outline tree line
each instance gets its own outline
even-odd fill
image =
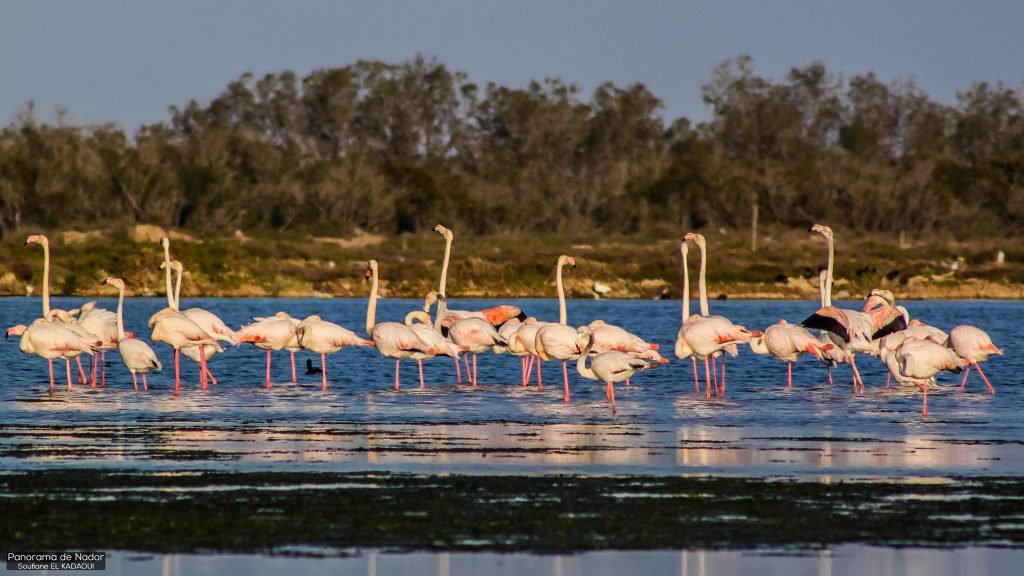
[[[90,126],[40,123],[30,102],[0,133],[0,226],[5,233],[21,227],[95,227],[100,223],[150,223],[212,233],[246,230],[290,230],[337,234],[357,228],[389,234],[425,230],[442,221],[468,233],[554,232],[568,234],[653,232],[706,227],[745,229],[756,211],[762,223],[796,227],[823,220],[856,231],[938,233],[962,236],[1021,235],[1024,218],[1024,119],[1021,90],[998,83],[973,83],[950,106],[935,102],[911,81],[882,82],[870,73],[842,79],[816,62],[775,79],[758,76],[746,56],[722,62],[701,89],[711,115],[707,122],[663,118],[663,103],[643,85],[602,84],[586,97],[576,85],[553,77],[518,88],[489,83],[482,87],[436,60],[420,57],[396,64],[365,60],[300,76],[288,71],[259,77],[244,73],[207,105],[196,101],[171,108],[168,121],[142,126],[131,136],[115,123]]]

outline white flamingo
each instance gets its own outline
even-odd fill
[[[559,300],[559,324],[548,323],[541,327],[537,332],[535,339],[535,346],[538,358],[542,361],[561,360],[563,367],[564,393],[564,402],[568,403],[570,399],[567,370],[567,360],[577,360],[581,351],[578,346],[577,330],[567,325],[567,313],[564,290],[562,279],[562,268],[567,265],[576,268],[576,261],[571,257],[561,254],[556,263],[556,289]],[[538,362],[538,381],[540,376],[540,367]]]
[[[134,388],[137,392],[138,388],[137,374],[142,374],[144,390],[148,390],[147,374],[151,369],[162,370],[162,365],[151,347],[143,341],[136,338],[127,337],[124,327],[123,305],[124,301],[125,285],[122,279],[108,277],[103,281],[119,291],[116,321],[117,348],[123,362],[132,375]]]

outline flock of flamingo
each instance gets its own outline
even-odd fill
[[[669,362],[658,353],[658,345],[598,319],[576,329],[568,323],[562,276],[564,266],[576,267],[573,257],[559,255],[554,273],[560,313],[557,323],[530,318],[517,306],[503,305],[479,311],[448,310],[445,291],[453,237],[452,231],[440,225],[434,228],[446,241],[439,288],[426,295],[423,309],[410,311],[403,322],[376,322],[379,264],[371,259],[364,275],[371,284],[365,326],[366,338],[314,314],[299,321],[283,311],[234,330],[211,312],[198,308],[179,309],[183,265],[171,258],[169,239],[162,237],[167,305],[150,317],[151,341],[173,347],[176,396],[180,390],[180,354],[198,363],[201,388],[217,383],[206,362],[224,350],[222,344],[249,344],[266,351],[266,387],[271,387],[271,352],[285,350],[291,354],[291,381],[296,382],[295,352],[304,349],[322,356],[320,369],[307,360],[307,374],[320,374],[324,392],[328,384],[326,356],[349,346],[373,346],[383,356],[395,359],[395,390],[400,386],[399,364],[404,358],[418,361],[420,387],[424,387],[423,361],[437,356],[453,357],[457,382],[462,384],[461,353],[468,384],[477,386],[477,355],[488,351],[520,357],[522,386],[528,386],[535,370],[538,389],[543,389],[541,362],[559,360],[562,364],[565,403],[569,402],[568,362],[574,361],[581,376],[604,383],[608,400],[615,411],[615,382],[627,381],[635,373]],[[695,392],[701,392],[697,362],[704,362],[705,397],[726,394],[726,356],[737,356],[739,344],[747,344],[754,353],[771,355],[787,363],[788,387],[792,388],[792,364],[807,353],[825,364],[830,384],[832,366],[850,364],[854,393],[863,392],[863,383],[854,360],[857,353],[881,358],[892,381],[917,386],[923,391],[922,416],[927,416],[927,390],[939,371],[964,372],[961,391],[973,366],[994,395],[994,390],[978,363],[1002,352],[982,329],[967,325],[956,326],[948,333],[910,317],[905,307],[897,306],[890,290],[872,289],[861,311],[832,307],[834,240],[831,228],[816,224],[810,229],[827,240],[829,261],[819,277],[820,307],[798,326],[782,320],[762,331],[751,331],[709,311],[706,287],[707,253],[705,238],[701,234],[686,233],[680,247],[682,278],[682,320],[674,351],[679,359],[691,358]],[[119,291],[117,314],[88,303],[73,311],[51,309],[49,299],[49,243],[44,235],[32,235],[25,242],[43,247],[42,318],[8,329],[7,336],[20,336],[20,350],[49,360],[50,394],[54,394],[54,359],[66,361],[68,389],[72,389],[71,359],[75,359],[80,383],[97,384],[97,365],[101,386],[106,380],[105,352],[116,348],[138,391],[138,375],[142,375],[143,389],[148,390],[147,372],[163,368],[150,345],[124,330],[123,311],[125,284],[120,278],[106,278],[103,282]],[[691,242],[700,249],[699,314],[690,314],[687,254]],[[91,357],[91,377],[87,379],[80,355]],[[172,289],[172,271],[177,277]]]

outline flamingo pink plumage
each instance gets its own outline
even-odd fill
[[[363,339],[351,331],[337,324],[325,321],[319,315],[311,315],[300,322],[295,329],[298,344],[303,348],[321,355],[322,391],[327,392],[327,382],[326,355],[335,353],[345,347],[352,346],[374,346],[373,342]]]
[[[767,353],[787,363],[787,389],[792,389],[792,366],[802,354],[809,354],[821,360],[823,351],[831,350],[835,345],[829,343],[824,343],[804,328],[780,319],[777,323],[767,328],[761,336],[750,339],[750,348],[757,353]]]
[[[988,334],[979,328],[969,325],[958,325],[949,332],[949,345],[957,355],[969,362],[959,390],[963,391],[972,365],[983,379],[991,394],[995,394],[995,390],[980,367],[979,362],[985,361],[992,355],[1002,355],[1003,351],[994,345]]]
[[[412,329],[398,322],[388,322],[376,323],[375,317],[378,294],[379,280],[379,266],[375,260],[370,260],[364,276],[371,282],[371,291],[367,309],[366,332],[371,338],[378,351],[381,355],[395,359],[395,390],[400,389],[400,375],[399,370],[400,360],[404,358],[421,359],[431,355],[436,355],[438,351],[420,339]]]
[[[541,327],[537,332],[535,339],[535,346],[538,358],[542,361],[561,360],[563,365],[564,395],[564,402],[568,403],[570,399],[567,370],[567,360],[577,360],[581,351],[578,345],[578,336],[575,329],[567,325],[567,313],[564,290],[562,279],[562,268],[567,265],[576,268],[576,261],[571,257],[561,254],[556,263],[556,289],[559,300],[559,324],[548,323]],[[540,368],[538,363],[538,381],[540,376]]]
[[[162,365],[149,345],[138,339],[128,337],[124,329],[123,308],[125,285],[122,279],[108,277],[103,282],[118,289],[119,293],[116,317],[116,328],[117,348],[123,362],[132,375],[134,390],[138,390],[137,374],[142,374],[143,378],[144,390],[148,390],[147,373],[152,369],[162,370]]]
[[[242,327],[239,331],[235,333],[238,343],[249,343],[260,349],[265,350],[267,354],[266,383],[267,388],[271,387],[271,352],[289,348],[291,354],[292,378],[293,383],[297,380],[294,359],[295,352],[299,347],[296,329],[301,322],[282,311],[278,311],[273,317],[254,319],[254,322]]]

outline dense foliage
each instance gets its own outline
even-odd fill
[[[361,61],[346,67],[317,70],[303,79],[288,71],[259,78],[243,75],[206,106],[195,101],[171,109],[169,121],[140,127],[132,137],[116,125],[86,126],[40,124],[30,105],[0,133],[0,224],[5,232],[20,227],[95,227],[97,222],[145,222],[205,232],[229,232],[236,228],[343,232],[356,227],[386,233],[424,230],[441,221],[467,233],[561,232],[571,234],[708,227],[746,228],[756,201],[762,223],[799,227],[818,219],[856,230],[967,235],[1020,234],[1024,223],[1024,119],[1021,90],[979,82],[958,95],[953,107],[934,102],[911,82],[882,83],[871,74],[838,79],[819,63],[793,69],[781,81],[757,76],[747,56],[728,61],[716,68],[701,92],[712,113],[709,122],[695,125],[684,117],[669,123],[662,117],[660,100],[641,85],[602,85],[585,101],[576,86],[553,78],[521,88],[476,84],[438,62],[420,57],[400,64]]]

